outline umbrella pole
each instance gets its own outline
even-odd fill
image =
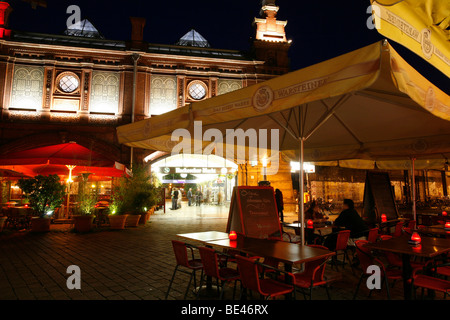
[[[301,242],[303,246],[305,243],[305,238],[304,217],[304,177],[303,173],[304,167],[304,139],[300,137],[300,161],[299,182],[299,220],[301,224]]]
[[[412,173],[411,177],[412,183],[411,189],[412,195],[412,208],[413,220],[416,221],[417,221],[416,212],[416,194],[415,175],[415,158],[411,158],[411,167]]]

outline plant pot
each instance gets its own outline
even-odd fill
[[[128,215],[108,215],[109,220],[110,224],[110,228],[113,230],[121,230],[125,229],[125,225]]]
[[[138,225],[139,223],[142,218],[140,214],[136,214],[132,215],[129,215],[126,220],[126,226],[129,227],[138,227]]]
[[[7,218],[5,215],[4,217],[0,217],[0,232],[2,232],[6,221],[7,219]]]
[[[143,213],[141,214],[140,215],[141,219],[139,220],[139,224],[141,225],[145,225],[147,221],[147,213]]]
[[[79,232],[88,232],[90,231],[92,227],[92,223],[94,218],[94,216],[90,215],[87,215],[83,216],[75,216],[73,217],[74,221],[74,226],[76,231]]]
[[[49,232],[50,230],[50,226],[51,220],[46,218],[33,218],[31,221],[31,231],[34,232]]]

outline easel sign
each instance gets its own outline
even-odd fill
[[[381,215],[385,214],[388,221],[398,220],[398,213],[394,198],[392,187],[388,173],[384,172],[368,172],[366,178],[364,197],[364,207],[363,218],[370,223],[381,223]]]
[[[227,228],[227,232],[234,231],[242,233],[248,237],[264,239],[271,237],[281,237],[282,232],[277,210],[274,191],[272,187],[255,187],[242,186],[238,187],[234,187],[231,202]]]

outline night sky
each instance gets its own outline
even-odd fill
[[[14,10],[10,17],[10,27],[14,30],[56,34],[62,34],[66,28],[66,21],[69,15],[65,13],[68,6],[73,4],[80,5],[83,19],[87,17],[108,40],[129,40],[131,31],[129,16],[141,16],[147,19],[144,40],[151,43],[173,44],[190,29],[194,28],[207,39],[214,48],[244,50],[250,49],[250,39],[256,34],[252,24],[254,17],[258,17],[261,6],[261,0],[191,0],[187,1],[175,0],[128,0],[124,1],[108,0],[47,0],[47,8],[39,7],[34,11],[29,4],[16,0],[11,0]],[[370,0],[349,0],[341,1],[319,0],[315,1],[293,0],[277,0],[277,5],[281,7],[277,19],[288,20],[287,37],[294,41],[290,52],[292,69],[296,70],[362,47],[383,39],[377,31],[367,29],[366,22],[370,15],[366,13]],[[391,41],[397,50],[407,61],[444,91],[450,94],[450,80],[444,75],[415,54]]]

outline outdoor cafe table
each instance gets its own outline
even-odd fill
[[[312,229],[315,231],[313,232],[317,232],[321,235],[325,235],[329,234],[333,232],[333,225],[320,224],[322,225],[320,226],[314,226]],[[296,232],[297,235],[300,232],[301,228],[301,223],[283,223],[282,226],[288,228],[294,229]]]
[[[442,237],[450,236],[450,231],[445,230],[444,225],[436,225],[432,226],[426,226],[418,228],[418,232],[425,235],[433,235],[437,236]]]
[[[181,234],[177,234],[177,237],[190,241],[198,242],[202,244],[207,246],[207,242],[215,240],[228,239],[229,236],[228,233],[216,231],[208,231],[206,232],[191,233]],[[207,277],[206,284],[206,291],[210,293],[213,288],[212,283],[212,279],[211,277]],[[199,290],[204,288],[195,288]]]
[[[326,258],[335,255],[335,253],[327,250],[305,246],[298,244],[281,241],[273,240],[250,238],[244,238],[240,241],[232,241],[228,239],[210,241],[205,244],[214,247],[218,247],[237,251],[254,256],[257,256],[267,258],[272,258],[285,264],[285,271],[292,272],[292,265],[304,263],[322,258]],[[291,279],[286,276],[286,282],[291,284]],[[287,299],[291,299],[291,295],[286,295]]]
[[[184,239],[202,243],[204,244],[209,241],[228,239],[229,236],[228,233],[215,231],[208,231],[206,232],[191,233],[181,234],[177,234],[177,237]]]
[[[391,252],[401,254],[403,263],[402,273],[404,289],[404,296],[405,300],[410,300],[412,291],[411,285],[409,282],[412,276],[411,257],[414,256],[430,259],[446,253],[450,251],[450,239],[446,239],[429,237],[423,237],[421,243],[420,247],[416,247],[407,243],[411,236],[402,236],[400,237],[395,237],[388,240],[385,240],[374,243],[369,243],[365,245],[368,249],[373,250]]]

